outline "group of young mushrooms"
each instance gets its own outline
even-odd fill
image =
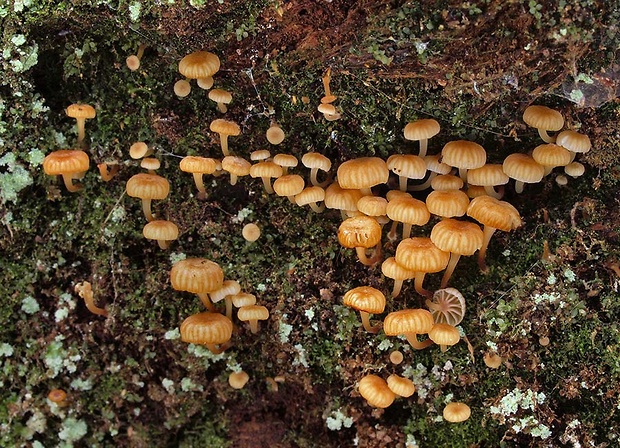
[[[486,271],[485,256],[489,241],[496,230],[510,232],[521,225],[520,213],[509,203],[502,200],[506,184],[513,179],[515,193],[521,193],[525,184],[539,182],[557,167],[563,167],[565,174],[558,174],[556,180],[561,186],[567,182],[566,176],[576,177],[584,173],[584,166],[574,160],[576,154],[588,151],[591,145],[588,136],[573,130],[564,130],[551,137],[548,133],[562,130],[565,121],[560,113],[545,106],[528,106],[523,115],[524,122],[538,130],[544,142],[529,153],[512,153],[501,163],[487,163],[486,150],[475,141],[457,140],[446,143],[438,154],[427,155],[428,141],[440,132],[440,124],[432,118],[409,122],[404,129],[404,139],[419,143],[417,154],[395,154],[384,160],[378,157],[363,157],[345,161],[338,166],[334,180],[331,160],[318,152],[305,153],[301,160],[307,171],[308,183],[302,174],[292,173],[300,163],[294,155],[281,153],[272,156],[268,149],[253,150],[249,160],[231,153],[227,137],[239,135],[242,129],[237,123],[221,118],[214,119],[209,128],[219,135],[222,158],[187,156],[180,160],[179,169],[193,175],[199,201],[208,197],[202,176],[226,174],[232,186],[243,176],[261,179],[266,193],[286,197],[297,206],[308,206],[317,214],[329,209],[339,210],[342,217],[337,236],[341,245],[355,250],[361,263],[370,267],[381,263],[382,275],[394,281],[391,297],[399,296],[404,281],[413,280],[415,289],[425,300],[426,308],[405,309],[389,313],[381,324],[371,325],[369,315],[383,313],[386,302],[383,292],[369,286],[359,286],[344,294],[344,303],[359,311],[364,328],[372,334],[383,330],[387,336],[404,335],[414,349],[423,349],[435,343],[444,350],[460,341],[458,326],[465,313],[465,300],[459,292],[446,286],[461,256],[471,256],[478,250],[478,263],[482,271]],[[200,258],[189,258],[173,264],[170,276],[173,289],[197,294],[208,310],[187,318],[180,326],[182,341],[204,345],[217,354],[229,348],[233,329],[233,306],[238,308],[237,319],[249,322],[252,332],[258,331],[258,321],[270,317],[267,308],[256,304],[256,296],[241,291],[238,281],[224,280],[222,269],[213,261]],[[150,201],[166,199],[170,190],[169,181],[155,173],[160,164],[146,143],[137,141],[130,149],[130,158],[139,159],[147,171],[131,176],[126,185],[127,195],[141,199],[147,223],[143,230],[144,237],[157,241],[163,250],[180,235],[176,224],[154,217]],[[201,89],[210,90],[220,66],[219,58],[206,50],[183,57],[178,70],[185,78],[175,83],[174,90],[179,98],[189,95],[193,79]],[[376,375],[368,375],[360,380],[358,390],[371,406],[387,408],[397,396],[411,396],[416,389],[410,380],[392,374],[386,381]],[[43,168],[47,175],[61,175],[68,190],[74,193],[82,187],[73,182],[83,176],[90,164],[88,154],[82,149],[53,151],[45,157]],[[318,109],[330,121],[341,119],[341,114],[332,104],[337,98],[330,89],[331,70],[323,78],[325,92]],[[84,120],[96,117],[94,108],[85,104],[76,104],[67,108],[67,115],[78,120],[78,148],[84,143]],[[443,414],[448,421],[461,421],[469,417],[470,409],[464,403],[451,403]],[[211,89],[209,95],[220,113],[225,113],[233,95],[221,89]],[[394,255],[382,260],[383,235],[395,242],[399,223],[402,227],[402,236]],[[285,138],[285,132],[273,121],[265,135],[271,145],[279,145]],[[423,287],[425,275],[444,271],[439,290],[433,293]],[[104,182],[114,177],[119,167],[98,164]],[[411,235],[412,229],[425,227],[433,218],[435,222],[429,236]],[[126,61],[131,70],[138,69],[144,49],[141,45],[137,55]],[[214,304],[223,300],[226,304],[224,314],[219,312]],[[424,200],[414,198],[417,193],[426,195]],[[428,335],[424,341],[418,341],[418,335]]]

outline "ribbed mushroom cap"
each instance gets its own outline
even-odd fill
[[[135,142],[130,146],[129,153],[131,158],[134,159],[140,159],[145,156],[149,154],[149,149],[148,145],[144,142]]]
[[[504,173],[511,178],[524,183],[536,183],[541,181],[544,175],[544,167],[530,156],[526,154],[514,153],[506,157],[502,166]]]
[[[436,191],[455,190],[460,190],[464,186],[464,182],[460,177],[449,174],[442,174],[435,177],[431,180],[431,188]]]
[[[86,172],[89,168],[89,158],[86,152],[79,150],[58,150],[52,152],[46,156],[43,162],[43,168],[45,173],[49,175],[68,175]]]
[[[276,164],[271,161],[263,161],[250,166],[250,176],[253,178],[277,178],[282,176],[283,170],[281,166]]]
[[[357,211],[357,203],[363,195],[359,190],[346,190],[340,187],[339,182],[334,182],[325,189],[325,204],[326,208],[347,211]]]
[[[369,286],[361,286],[352,289],[346,292],[343,297],[344,304],[358,311],[363,311],[372,314],[378,314],[383,313],[384,309],[385,309],[386,299],[383,293],[377,289]]]
[[[202,258],[189,258],[176,262],[171,269],[170,276],[172,286],[175,290],[184,291],[195,293],[208,293],[217,290],[222,287],[224,275],[222,270],[218,264],[212,261]]]
[[[148,157],[141,160],[140,165],[141,168],[151,171],[154,171],[159,169],[161,165],[161,163],[158,158]]]
[[[385,215],[388,203],[388,201],[384,198],[376,196],[364,196],[358,200],[357,205],[357,209],[362,213],[368,216],[376,217]]]
[[[220,61],[217,55],[206,51],[198,51],[189,54],[182,58],[179,64],[179,72],[188,79],[195,79],[212,77],[220,68]]]
[[[425,139],[429,139],[436,135],[440,132],[440,125],[436,120],[432,119],[423,119],[410,122],[406,125],[403,131],[405,139],[412,141],[417,141]]]
[[[252,294],[248,293],[241,292],[236,294],[231,295],[232,302],[235,307],[240,308],[245,306],[256,305],[256,296]]]
[[[551,143],[540,145],[533,150],[532,155],[534,160],[548,169],[548,170],[558,166],[564,166],[568,164],[572,161],[573,156],[571,152],[561,146]]]
[[[510,178],[504,173],[502,164],[486,164],[481,167],[469,170],[467,176],[467,181],[469,185],[484,186],[495,186],[507,184]]]
[[[249,305],[238,308],[237,316],[240,321],[248,321],[255,320],[253,321],[263,320],[267,320],[269,317],[269,312],[267,308],[263,306],[259,305]]]
[[[241,157],[235,156],[227,156],[222,159],[222,169],[228,172],[237,176],[244,176],[249,175],[251,167],[251,163],[245,159]]]
[[[406,280],[411,279],[415,277],[416,271],[412,271],[397,263],[395,257],[389,257],[384,260],[381,266],[382,273],[386,277],[395,280]]]
[[[582,176],[585,172],[585,166],[582,164],[578,162],[571,162],[571,163],[565,166],[564,169],[565,173],[570,176],[575,178],[578,177]]]
[[[285,134],[280,126],[276,124],[272,124],[266,131],[266,137],[269,143],[275,145],[281,144],[285,138]]]
[[[297,174],[288,175],[282,176],[276,179],[273,184],[273,188],[278,196],[283,196],[287,197],[294,196],[302,192],[305,186],[305,182],[303,178]]]
[[[230,319],[219,313],[203,312],[187,317],[180,326],[181,340],[186,343],[213,345],[223,344],[229,341],[232,335],[233,325]]]
[[[519,213],[516,208],[506,201],[501,201],[489,196],[479,196],[472,200],[467,210],[467,215],[484,225],[508,232],[522,225],[522,222]]]
[[[386,335],[391,336],[395,336],[408,333],[425,334],[429,332],[434,324],[433,317],[429,311],[422,309],[406,309],[390,313],[389,313],[384,320],[383,329]]]
[[[446,323],[435,323],[431,329],[428,334],[430,339],[438,345],[446,346],[450,346],[454,345],[458,343],[460,339],[460,335],[458,329],[455,327]]]
[[[415,385],[410,379],[406,378],[400,376],[395,374],[391,374],[387,379],[387,384],[390,389],[395,395],[407,398],[411,396],[415,393]]]
[[[185,79],[181,79],[181,80],[176,81],[173,87],[173,90],[175,94],[179,97],[183,98],[187,96],[188,96],[191,91],[191,86],[189,82]]]
[[[363,377],[358,384],[358,389],[361,396],[366,399],[369,405],[378,408],[387,408],[392,404],[395,398],[395,394],[390,389],[387,384],[387,382],[378,376],[370,374]]]
[[[338,114],[336,107],[329,103],[321,103],[317,108],[318,111],[325,115],[334,115]]]
[[[240,292],[241,288],[239,283],[235,280],[225,280],[220,288],[216,290],[209,293],[210,298],[213,303],[216,303],[222,300],[227,296],[231,296]]]
[[[388,169],[397,175],[411,179],[422,179],[426,174],[427,169],[426,164],[423,158],[416,155],[410,155],[396,154],[389,157],[386,162]]]
[[[410,270],[418,272],[432,273],[441,271],[446,267],[450,258],[449,252],[443,251],[433,244],[430,238],[424,237],[415,237],[402,240],[398,245],[396,250],[395,259],[397,263]]]
[[[307,153],[302,156],[302,164],[306,167],[312,169],[314,168],[325,171],[329,171],[331,167],[332,163],[330,159],[323,155],[315,152],[310,152],[312,153]]]
[[[295,200],[298,206],[302,206],[307,205],[311,203],[317,203],[323,201],[325,198],[325,191],[323,188],[316,186],[307,187],[295,196]]]
[[[386,215],[394,221],[415,225],[422,226],[428,222],[430,218],[430,214],[424,202],[413,198],[405,197],[399,197],[388,202],[386,209]]]
[[[270,150],[263,149],[261,150],[256,150],[250,153],[250,160],[253,161],[263,161],[269,159],[271,156]]]
[[[298,164],[298,159],[294,156],[290,154],[276,154],[273,158],[273,162],[279,165],[284,168],[292,168],[297,166]]]
[[[449,165],[441,162],[441,153],[436,155],[427,155],[423,157],[426,164],[427,170],[439,174],[448,174],[451,170],[453,168]]]
[[[557,136],[555,143],[569,150],[574,153],[584,153],[588,152],[591,148],[591,142],[588,136],[571,130],[561,131]]]
[[[180,170],[185,172],[192,173],[210,174],[216,171],[218,165],[218,161],[212,158],[203,157],[195,156],[185,156],[180,162],[179,166]]]
[[[165,220],[154,220],[149,222],[144,226],[143,230],[143,234],[146,239],[155,240],[168,241],[172,241],[177,239],[179,234],[179,230],[176,224],[172,222]]]
[[[375,219],[365,216],[359,216],[344,220],[340,225],[338,231],[338,239],[341,245],[347,248],[358,248],[356,247],[370,248],[377,245],[381,239],[381,227]]]
[[[68,106],[66,110],[66,115],[72,118],[81,119],[93,119],[96,115],[96,110],[91,106],[87,104],[73,104]]]
[[[386,198],[388,202],[392,201],[396,199],[405,197],[410,198],[412,198],[412,195],[410,193],[399,190],[389,190],[386,194]]]
[[[443,148],[441,153],[442,157],[441,159],[442,163],[461,169],[471,169],[483,166],[486,162],[486,152],[482,146],[474,142],[465,140],[455,140],[447,143]]]
[[[389,171],[385,161],[377,157],[364,157],[350,160],[343,163],[338,167],[337,174],[338,182],[341,188],[346,189],[354,189],[367,190],[376,185],[386,183],[389,177]]]
[[[433,191],[427,196],[426,203],[427,208],[430,213],[441,217],[450,218],[448,217],[462,216],[466,213],[469,202],[469,198],[466,193],[460,190],[446,190],[444,191]]]
[[[226,90],[220,89],[213,89],[209,91],[208,96],[209,99],[217,103],[229,104],[232,100],[232,94]]]
[[[431,232],[430,238],[437,247],[445,251],[460,255],[471,255],[483,245],[483,231],[478,225],[471,222],[455,220],[450,218],[445,218],[434,226]]]
[[[170,189],[169,182],[164,178],[158,175],[145,173],[140,173],[131,177],[127,182],[126,187],[127,195],[133,197],[144,199],[164,199],[168,196]]]
[[[228,120],[222,119],[214,119],[210,124],[210,130],[217,133],[222,134],[233,136],[237,136],[241,134],[241,129],[237,123]]]
[[[458,325],[462,320],[465,314],[466,308],[466,303],[464,298],[460,292],[454,288],[445,288],[435,291],[431,299],[427,299],[425,303],[429,309],[436,323],[446,323],[453,326]]]
[[[249,375],[243,371],[238,372],[234,372],[229,375],[228,382],[231,387],[235,389],[242,389],[246,385],[249,380]]]
[[[559,112],[545,106],[537,105],[533,105],[526,108],[523,114],[523,121],[530,126],[539,129],[554,131],[560,130],[564,124],[564,119]]]
[[[446,421],[453,422],[460,422],[465,421],[469,418],[471,414],[471,410],[469,406],[464,403],[456,402],[451,403],[447,404],[443,411],[443,417]]]

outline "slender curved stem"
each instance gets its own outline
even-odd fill
[[[420,150],[419,153],[419,157],[423,157],[426,156],[427,153],[428,139],[423,139],[419,141]]]
[[[405,333],[405,336],[407,340],[413,348],[417,350],[421,350],[433,344],[433,342],[430,338],[425,340],[426,341],[420,342],[417,338],[417,334],[415,333]]]
[[[194,181],[199,193],[198,193],[197,197],[202,200],[206,199],[207,195],[203,180],[203,174],[201,173],[192,173],[193,175]]]
[[[423,283],[426,273],[424,272],[416,272],[414,279],[414,286],[416,291],[421,295],[425,297],[432,297],[433,293],[423,288]]]
[[[515,182],[515,191],[517,194],[521,194],[523,192],[524,186],[524,182],[517,180]]]
[[[167,250],[170,245],[170,241],[166,240],[157,240],[158,242],[159,247],[163,250]]]
[[[248,321],[250,326],[250,329],[253,334],[257,334],[259,330],[258,324],[258,320],[254,319]]]
[[[313,202],[308,204],[314,212],[318,213],[322,213],[325,209],[325,205],[323,204],[319,206],[316,202]]]
[[[77,141],[78,145],[84,140],[85,136],[85,118],[77,118],[76,121],[77,121],[78,135]]]
[[[482,272],[486,272],[487,270],[486,261],[485,263],[486,252],[491,238],[496,230],[497,229],[486,225],[483,228],[483,242],[478,254],[478,263],[479,267]]]
[[[404,282],[402,281],[404,280],[394,280],[394,286],[391,295],[393,298],[397,297],[400,293]]]
[[[547,143],[553,143],[556,141],[556,137],[554,136],[549,136],[549,135],[546,130],[542,129],[538,129],[539,136]]]
[[[375,334],[379,332],[381,325],[380,323],[374,326],[370,323],[370,315],[369,313],[364,311],[360,311],[361,320],[364,328],[367,332]]]
[[[142,198],[142,206],[144,214],[148,222],[155,220],[151,210],[151,199],[146,198]]]
[[[210,299],[208,293],[197,293],[198,296],[209,312],[214,312],[214,313],[218,312],[214,305]]]
[[[220,133],[221,148],[224,156],[228,156],[229,155],[228,142],[228,136],[229,135]]]
[[[63,174],[62,176],[65,186],[69,192],[76,192],[82,189],[83,188],[81,184],[75,184],[74,185],[73,180],[80,176],[81,172],[80,174]]]
[[[273,187],[272,189],[271,181],[269,177],[262,177],[263,184],[266,192],[269,194],[273,194],[274,192]]]
[[[450,259],[443,276],[440,286],[442,288],[446,287],[449,280],[452,275],[457,264],[461,256],[460,254],[451,253]]]

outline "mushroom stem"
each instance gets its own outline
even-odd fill
[[[84,299],[87,309],[94,314],[100,315],[106,317],[108,314],[106,310],[102,308],[96,306],[94,302],[94,295],[91,284],[85,281],[79,283],[75,285],[75,290],[80,297]]]
[[[486,225],[483,228],[483,241],[482,245],[479,250],[478,257],[478,263],[479,267],[482,272],[486,272],[487,270],[486,261],[485,263],[486,252],[491,238],[496,230],[497,229]]]
[[[363,196],[373,196],[373,194],[371,190],[371,188],[367,187],[363,188],[361,188],[360,191]]]
[[[83,188],[81,184],[75,184],[74,185],[73,180],[79,177],[84,173],[80,173],[78,174],[63,174],[62,177],[65,185],[68,191],[72,192],[76,192],[82,189]]]
[[[78,135],[77,142],[79,146],[85,138],[85,118],[76,118],[78,131]]]
[[[324,86],[325,96],[331,96],[330,84],[331,78],[331,68],[328,68],[327,72],[326,73],[322,78],[323,86]]]
[[[236,184],[238,180],[238,176],[232,173],[230,173],[230,185],[236,185]]]
[[[266,192],[269,194],[273,194],[274,192],[273,187],[272,189],[270,178],[268,177],[262,177],[263,184]]]
[[[308,204],[314,212],[318,213],[322,213],[325,209],[325,205],[323,203],[320,207],[316,202],[312,202]]]
[[[227,107],[224,103],[220,102],[218,102],[217,105],[218,110],[222,113],[226,113],[227,111]]]
[[[414,279],[414,287],[416,291],[417,292],[421,295],[427,297],[432,297],[433,293],[423,288],[423,283],[426,273],[424,272],[416,272]]]
[[[521,194],[523,192],[524,186],[524,182],[517,180],[515,182],[515,191],[517,194]]]
[[[547,131],[543,129],[538,129],[538,131],[539,135],[544,142],[549,143],[553,143],[556,141],[556,137],[554,135],[553,137],[548,135]]]
[[[419,157],[423,157],[426,156],[428,143],[428,139],[421,139],[419,142],[420,149],[419,152]]]
[[[98,168],[103,181],[108,182],[119,172],[120,166],[117,164],[110,167],[108,167],[107,163],[101,163],[97,165]]]
[[[259,329],[258,324],[258,320],[254,319],[248,321],[250,326],[250,329],[253,334],[257,334]]]
[[[400,176],[399,174],[399,190],[405,192],[407,191],[407,188],[408,178],[404,176]]]
[[[163,250],[167,250],[170,245],[170,241],[166,240],[157,240],[159,247]]]
[[[228,296],[226,296],[224,300],[225,300],[226,310],[226,317],[228,317],[232,322],[232,317],[233,305],[232,298]]]
[[[151,199],[146,198],[142,198],[142,206],[144,214],[148,222],[155,220],[151,210]]]
[[[447,266],[441,281],[440,288],[445,288],[461,256],[460,254],[451,253],[450,259]]]
[[[467,184],[467,171],[469,171],[465,168],[459,168],[459,170],[458,170],[460,178],[463,180],[464,184]]]
[[[397,238],[397,227],[399,222],[397,221],[393,221],[387,236],[390,241],[395,241]]]
[[[380,323],[374,326],[370,323],[370,315],[369,313],[364,311],[360,311],[360,315],[362,323],[364,328],[367,332],[375,334],[379,332],[381,325]]]
[[[397,297],[400,293],[404,282],[402,281],[404,280],[395,280],[394,282],[394,286],[391,295],[393,298]]]
[[[146,44],[140,44],[137,51],[136,56],[139,61],[142,59],[146,46]]]
[[[374,254],[369,259],[366,253],[366,249],[363,247],[355,247],[358,258],[362,264],[366,265],[367,266],[372,266],[377,263],[380,257],[380,253],[376,253],[381,251],[375,250]]]
[[[486,194],[499,200],[501,200],[504,194],[504,190],[503,186],[497,186],[498,190],[496,190],[494,186],[484,186],[484,187]]]
[[[423,183],[418,185],[414,185],[410,187],[409,186],[409,191],[422,191],[428,189],[431,185],[433,178],[437,176],[437,173],[433,172],[432,171],[429,175],[428,179]]]
[[[220,135],[221,148],[224,156],[228,156],[229,155],[228,142],[228,136],[229,135],[220,133],[219,135]]]
[[[208,293],[197,293],[198,296],[207,309],[208,311],[216,313],[218,312],[214,305],[210,299]]]
[[[417,338],[417,334],[415,333],[405,333],[405,336],[407,340],[413,348],[417,350],[421,350],[424,349],[433,344],[433,342],[430,338],[422,342],[420,342]]]
[[[219,347],[215,344],[205,344],[205,345],[213,354],[217,355],[222,353],[231,346],[231,345],[230,341],[223,344],[220,344]]]
[[[403,240],[409,238],[411,233],[412,225],[413,224],[407,223],[403,223],[403,231],[402,238]]]
[[[201,173],[193,173],[193,176],[195,184],[198,190],[197,198],[202,200],[206,199],[207,195],[203,180],[203,174]]]

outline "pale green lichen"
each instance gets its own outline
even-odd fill
[[[73,442],[75,442],[81,439],[86,435],[88,428],[86,424],[83,420],[79,420],[72,417],[69,417],[64,420],[62,424],[62,428],[58,435],[60,439],[68,443],[68,446],[73,446]]]
[[[350,417],[343,413],[341,409],[333,410],[330,414],[326,419],[326,424],[328,428],[333,431],[338,431],[343,428],[350,428],[353,423],[353,418]]]

